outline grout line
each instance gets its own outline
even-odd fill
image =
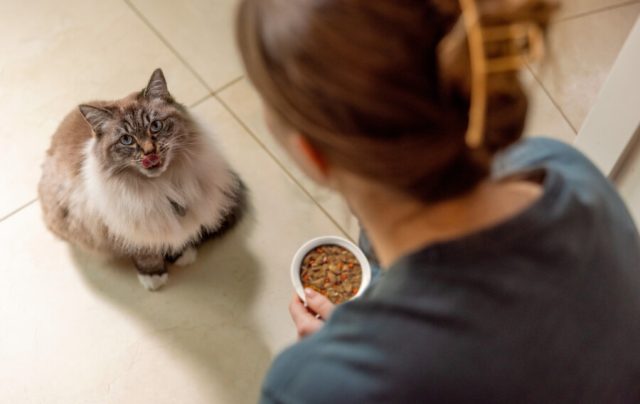
[[[183,57],[169,42],[151,23],[142,13],[142,12],[135,7],[130,0],[123,0],[129,7],[140,19],[160,40],[183,64],[196,78],[211,94],[212,90],[208,85],[204,79]]]
[[[240,75],[240,76],[223,85],[217,89],[213,91],[213,95],[220,93],[225,90],[242,80],[244,77],[244,75]]]
[[[26,203],[14,210],[4,216],[0,218],[0,222],[1,222],[7,219],[24,209],[32,204],[37,201],[37,198]]]
[[[209,93],[208,93],[200,99],[189,105],[189,108],[194,108],[206,101],[212,97],[213,97],[213,94]]]
[[[623,3],[616,4],[603,7],[587,11],[581,12],[576,14],[563,17],[557,20],[553,21],[553,23],[558,23],[568,21],[598,13],[604,12],[623,7],[635,4],[640,3],[640,0],[630,0]]]
[[[245,75],[242,75],[236,78],[212,92],[207,94],[200,99],[189,105],[189,108],[194,108],[196,107],[207,100],[212,97],[214,97],[221,92],[227,89],[243,79]]]
[[[0,217],[0,222],[4,221],[32,204],[38,200],[36,198],[26,203],[2,217]],[[200,99],[189,105],[189,108],[194,108],[209,99],[215,96],[214,93],[208,93]],[[241,80],[245,76],[241,76],[237,78],[226,84],[216,91],[217,92],[222,91],[227,88],[231,86]]]
[[[578,131],[577,130],[564,112],[560,106],[554,99],[549,92],[537,75],[531,67],[529,63],[525,63],[527,68],[534,78],[535,80],[540,86],[551,102],[555,107],[569,126],[575,134],[573,135],[577,135]]]
[[[204,79],[184,58],[135,6],[131,2],[131,0],[123,0],[129,7],[140,19],[161,41],[185,66],[210,93],[189,106],[192,108],[212,97],[218,100],[223,106],[241,126],[259,145],[285,173],[314,203],[329,219],[349,240],[354,241],[349,234],[315,199],[308,191],[286,168],[276,157],[222,99],[217,94],[221,92],[235,84],[244,78],[244,74],[227,83],[215,90],[211,89]]]
[[[206,100],[213,95],[223,91],[235,84],[244,78],[244,74],[233,79],[229,82],[216,89],[211,89],[206,81],[169,42],[151,23],[142,13],[139,9],[136,8],[130,0],[123,0],[137,16],[160,40],[180,61],[194,76],[205,88],[208,92],[206,95],[189,106],[191,108],[195,107]]]
[[[266,146],[258,137],[240,118],[224,101],[222,98],[216,95],[215,97],[242,127],[285,173],[314,203],[344,235],[346,237],[353,242],[354,242],[350,235],[326,210],[311,194],[295,177],[284,165]]]

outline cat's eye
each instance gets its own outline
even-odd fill
[[[124,135],[120,137],[120,142],[121,144],[129,146],[129,145],[133,144],[133,137],[129,135]]]
[[[157,133],[162,129],[163,125],[162,121],[157,120],[153,120],[149,126],[149,128],[151,133]]]

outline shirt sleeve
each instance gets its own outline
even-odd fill
[[[495,178],[499,178],[527,171],[533,171],[539,169],[550,170],[560,175],[578,196],[589,198],[593,197],[610,202],[615,201],[616,206],[621,203],[620,199],[615,187],[603,173],[582,153],[570,145],[554,139],[541,137],[535,137],[526,139],[512,146],[496,156],[492,169],[492,174]]]
[[[572,177],[577,175],[593,177],[606,182],[606,178],[585,155],[570,145],[554,139],[541,137],[536,137],[523,140],[510,147],[496,157],[493,166],[493,175],[497,177],[507,176],[519,172],[542,168],[547,168],[559,171]]]
[[[381,376],[390,364],[388,360],[395,347],[383,342],[393,338],[393,333],[386,332],[382,325],[390,320],[386,315],[378,313],[370,305],[354,301],[346,303],[337,308],[323,329],[288,348],[275,359],[263,383],[261,403],[305,404],[376,403],[386,401],[381,398],[387,388],[387,379]]]
[[[635,237],[637,232],[631,215],[613,183],[582,153],[570,145],[553,139],[540,137],[526,139],[512,146],[496,157],[492,169],[493,176],[499,178],[523,172],[540,169],[553,172],[561,177],[569,193],[573,196],[586,208],[595,215],[599,215],[606,226],[613,226]]]

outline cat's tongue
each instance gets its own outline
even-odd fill
[[[156,167],[156,166],[160,165],[160,159],[158,155],[156,154],[149,154],[144,157],[142,161],[142,164],[145,169],[148,169]]]

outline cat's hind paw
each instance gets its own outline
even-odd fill
[[[186,266],[191,264],[196,261],[197,255],[197,249],[191,246],[184,250],[180,256],[175,262],[175,265],[180,266]]]
[[[146,274],[138,273],[138,278],[140,282],[147,290],[151,291],[155,291],[159,289],[167,283],[168,279],[168,272],[160,274]]]

